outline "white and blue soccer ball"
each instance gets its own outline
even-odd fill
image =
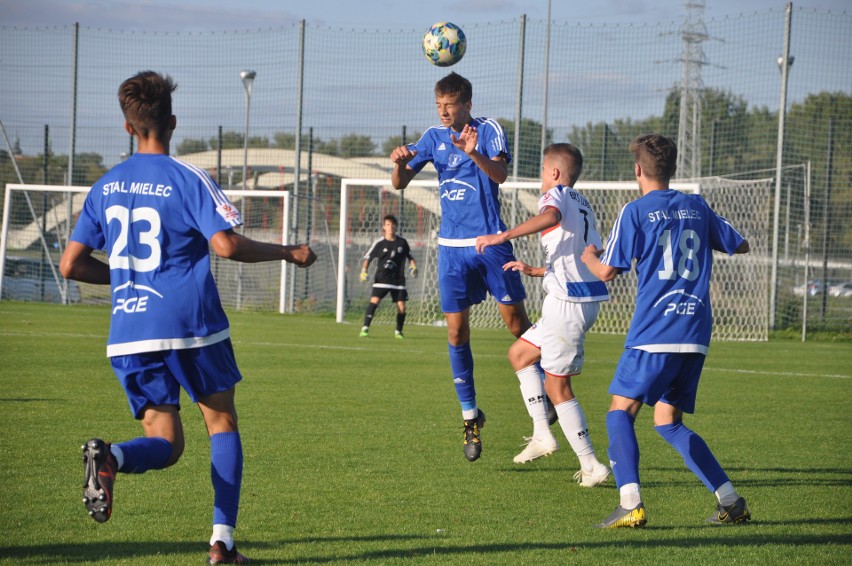
[[[422,43],[422,49],[425,56],[432,64],[441,67],[447,67],[455,64],[464,56],[466,49],[466,37],[461,28],[451,22],[440,22],[431,26],[424,35]]]

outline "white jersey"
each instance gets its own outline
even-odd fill
[[[549,208],[556,208],[561,214],[560,224],[541,232],[541,241],[546,253],[546,269],[542,284],[546,293],[559,299],[574,302],[597,302],[609,300],[607,286],[594,276],[580,259],[585,247],[593,243],[598,249],[603,247],[597,228],[595,215],[587,199],[581,194],[571,188],[558,185],[545,193],[539,200],[539,214]]]

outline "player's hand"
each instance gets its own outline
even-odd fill
[[[478,144],[478,133],[476,128],[466,124],[457,139],[452,133],[450,137],[454,146],[468,155],[472,153],[476,148]]]
[[[408,145],[399,146],[392,151],[389,158],[396,164],[402,166],[408,163],[417,153],[415,146],[412,144],[406,144]]]
[[[411,276],[411,277],[416,278],[418,270],[417,271],[417,266],[413,264],[412,263],[409,267],[409,272]]]
[[[299,267],[304,268],[310,266],[316,261],[317,257],[314,251],[310,248],[308,244],[297,244],[299,245],[290,246],[290,250],[292,258],[291,262]]]
[[[368,276],[367,271],[361,271],[359,276],[359,280],[360,282],[364,282],[366,281]]]
[[[532,267],[519,260],[515,260],[506,263],[503,266],[504,271],[518,271],[526,275],[531,275]]]
[[[593,244],[589,244],[584,250],[581,256],[581,261],[588,266],[590,261],[593,262],[599,258],[602,254],[604,250],[603,249],[599,249]]]
[[[481,254],[484,253],[485,248],[489,246],[498,245],[506,242],[505,237],[501,234],[491,234],[477,237],[475,245],[476,251]]]

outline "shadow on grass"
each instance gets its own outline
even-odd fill
[[[851,544],[847,535],[814,535],[762,534],[747,526],[735,527],[738,536],[657,538],[653,540],[643,540],[638,537],[657,532],[661,533],[676,527],[649,527],[634,531],[601,531],[602,536],[612,536],[612,540],[577,541],[561,543],[510,542],[494,544],[452,545],[445,539],[419,535],[388,535],[340,537],[310,537],[286,539],[275,542],[243,541],[239,549],[252,558],[255,551],[272,550],[290,545],[321,544],[339,544],[340,553],[321,548],[307,556],[300,556],[289,559],[265,559],[253,558],[252,564],[271,564],[322,563],[399,559],[433,556],[446,556],[473,554],[488,555],[546,550],[567,552],[605,550],[612,548],[622,549],[627,542],[636,550],[664,548],[693,548],[717,545],[728,548],[735,547],[833,545],[840,547]],[[0,547],[0,554],[5,559],[36,559],[41,563],[61,563],[108,562],[143,559],[161,563],[169,561],[169,555],[176,561],[179,555],[198,553],[200,559],[205,553],[204,543],[176,542],[147,542],[93,543]],[[355,542],[418,541],[430,539],[432,543],[415,547],[346,553],[346,546]],[[810,520],[790,522],[758,522],[759,525],[809,524]],[[815,520],[814,523],[848,524],[850,519]],[[704,526],[704,530],[730,531],[732,527],[714,527]]]

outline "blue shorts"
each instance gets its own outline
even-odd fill
[[[442,312],[447,313],[461,312],[471,306],[483,302],[488,292],[501,304],[514,304],[526,299],[525,290],[521,281],[520,272],[503,270],[503,264],[516,260],[511,243],[507,243],[497,246],[488,246],[483,254],[477,253],[475,247],[452,247],[439,245],[438,260],[439,283]]]
[[[243,378],[237,367],[231,340],[227,339],[214,344],[197,348],[149,352],[137,354],[110,357],[114,371],[126,393],[132,413],[136,419],[142,419],[144,407],[151,405],[174,405],[180,408],[179,399],[182,386],[194,403],[212,394],[229,390]]]
[[[609,389],[610,394],[638,400],[653,407],[659,400],[671,405],[686,413],[694,413],[698,384],[706,355],[699,353],[652,353],[636,349],[626,349],[620,359]]]

